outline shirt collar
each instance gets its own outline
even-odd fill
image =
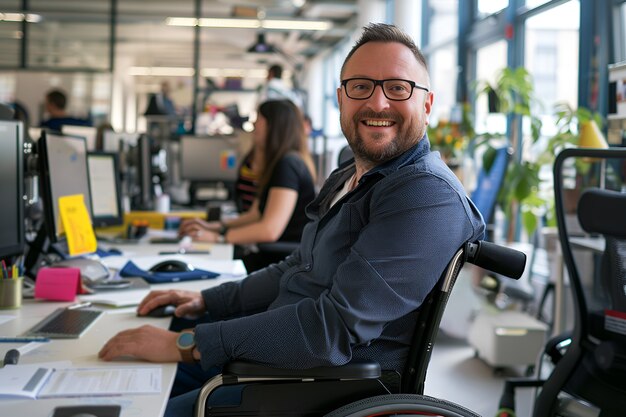
[[[375,167],[364,174],[360,181],[373,175],[378,174],[386,176],[404,166],[412,164],[420,158],[430,152],[430,145],[426,133],[421,140],[415,145],[400,155],[382,164]]]

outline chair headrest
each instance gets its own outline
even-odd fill
[[[626,238],[626,193],[602,189],[594,188],[584,191],[578,203],[578,218],[581,226],[587,233],[599,233],[620,238]]]

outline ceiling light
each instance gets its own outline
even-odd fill
[[[324,31],[330,29],[331,25],[328,21],[293,20],[261,20],[261,26],[266,29],[298,30]]]
[[[250,68],[251,69],[231,68],[201,68],[200,73],[203,78],[210,77],[232,77],[255,78],[264,79],[267,75],[266,69]],[[185,67],[144,67],[134,66],[129,69],[129,75],[134,76],[173,76],[190,77],[195,75],[193,68]]]
[[[182,17],[167,17],[165,23],[166,21],[166,25],[175,26],[196,26],[198,23],[198,19],[194,18]]]
[[[185,17],[168,17],[165,21],[167,25],[174,26],[196,26],[218,28],[249,28],[253,29],[262,28],[278,30],[294,30],[317,31],[322,31],[330,29],[332,25],[329,21],[322,20],[282,19],[251,19],[229,18],[202,18],[198,19]]]
[[[276,51],[276,48],[272,45],[266,42],[264,33],[258,33],[256,42],[247,49],[247,53],[262,53],[260,54],[268,53],[272,53]]]
[[[193,68],[179,67],[131,67],[129,70],[129,74],[135,76],[183,76],[187,77],[192,76],[196,73]]]
[[[30,23],[39,23],[42,19],[41,15],[35,14],[26,14],[18,13],[0,13],[0,21],[21,22],[25,20]]]
[[[203,27],[226,28],[248,28],[255,29],[260,27],[260,23],[258,19],[243,19],[221,18],[201,18],[198,22],[199,26]]]

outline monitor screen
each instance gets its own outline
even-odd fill
[[[121,148],[126,149],[130,146],[136,146],[139,137],[139,133],[128,133],[122,132],[106,131],[104,134],[103,149],[101,150],[108,152],[118,152]]]
[[[61,128],[62,135],[66,135],[79,136],[85,138],[87,145],[87,149],[90,151],[96,150],[97,128],[93,127],[85,126],[67,125],[63,125]]]
[[[240,159],[238,142],[236,138],[232,137],[209,136],[205,137],[187,136],[182,136],[180,145],[181,149],[180,154],[181,178],[186,180],[197,181],[235,181],[237,177],[237,173]]]
[[[41,193],[44,211],[44,220],[46,224],[48,236],[54,244],[63,238],[58,200],[62,196],[82,194],[88,212],[91,216],[91,198],[88,175],[86,142],[84,138],[78,137],[61,135],[44,132],[38,144],[40,168]]]
[[[3,195],[0,201],[0,258],[18,255],[23,252],[25,240],[24,226],[23,195],[24,170],[23,163],[23,128],[21,122],[11,121],[0,121],[0,189]]]
[[[105,152],[92,152],[87,155],[89,176],[89,183],[91,194],[92,220],[94,227],[102,227],[123,224],[122,198],[121,197],[117,154]]]

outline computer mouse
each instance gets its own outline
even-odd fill
[[[117,248],[113,247],[109,247],[107,251],[109,255],[123,255],[123,251]]]
[[[173,316],[177,307],[174,305],[164,305],[157,307],[148,312],[144,317],[166,317]]]
[[[158,263],[152,266],[149,270],[151,272],[156,272],[160,273],[165,272],[184,272],[193,271],[194,267],[187,263],[183,261],[172,259],[166,260]]]

